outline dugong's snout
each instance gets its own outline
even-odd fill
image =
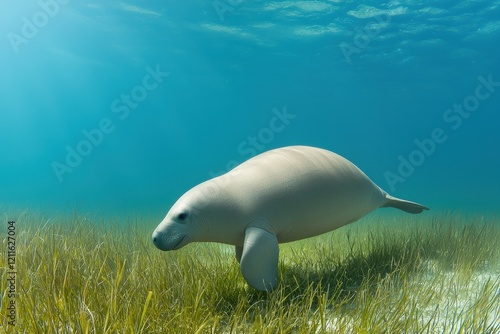
[[[159,247],[160,241],[160,235],[158,231],[157,233],[156,229],[152,234],[152,240],[154,244],[157,248],[161,249],[161,247]]]
[[[178,233],[173,235],[169,235],[161,231],[155,230],[152,235],[152,240],[155,246],[159,249],[164,251],[175,250],[180,248],[187,244],[187,233]]]

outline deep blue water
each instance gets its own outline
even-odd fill
[[[500,213],[500,1],[390,1],[386,2],[316,1],[242,1],[238,0],[170,1],[87,1],[49,0],[16,2],[0,0],[0,209],[16,208],[54,212],[78,211],[163,216],[183,191],[264,150],[290,145],[312,145],[335,151],[355,163],[379,185],[393,195],[417,201],[437,210]]]

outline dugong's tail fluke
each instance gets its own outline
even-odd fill
[[[392,207],[405,211],[409,213],[416,214],[420,213],[425,210],[429,210],[429,208],[420,204],[413,202],[396,198],[389,195],[386,195],[387,201],[382,207]]]

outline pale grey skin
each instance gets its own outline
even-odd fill
[[[291,146],[268,151],[252,158],[223,175],[199,184],[184,194],[173,206],[152,234],[152,239],[156,247],[165,251],[178,249],[192,242],[218,242],[235,246],[236,255],[243,276],[250,286],[262,291],[269,291],[277,287],[279,244],[311,237],[334,230],[357,220],[379,207],[394,207],[410,213],[418,213],[429,209],[422,205],[392,197],[376,185],[355,165],[339,155],[323,149],[304,146]]]

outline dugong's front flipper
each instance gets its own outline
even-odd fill
[[[259,227],[248,227],[245,231],[245,237],[242,255],[240,265],[242,274],[249,285],[258,290],[263,291],[271,291],[277,284],[278,261],[279,251],[278,242],[275,235]]]

